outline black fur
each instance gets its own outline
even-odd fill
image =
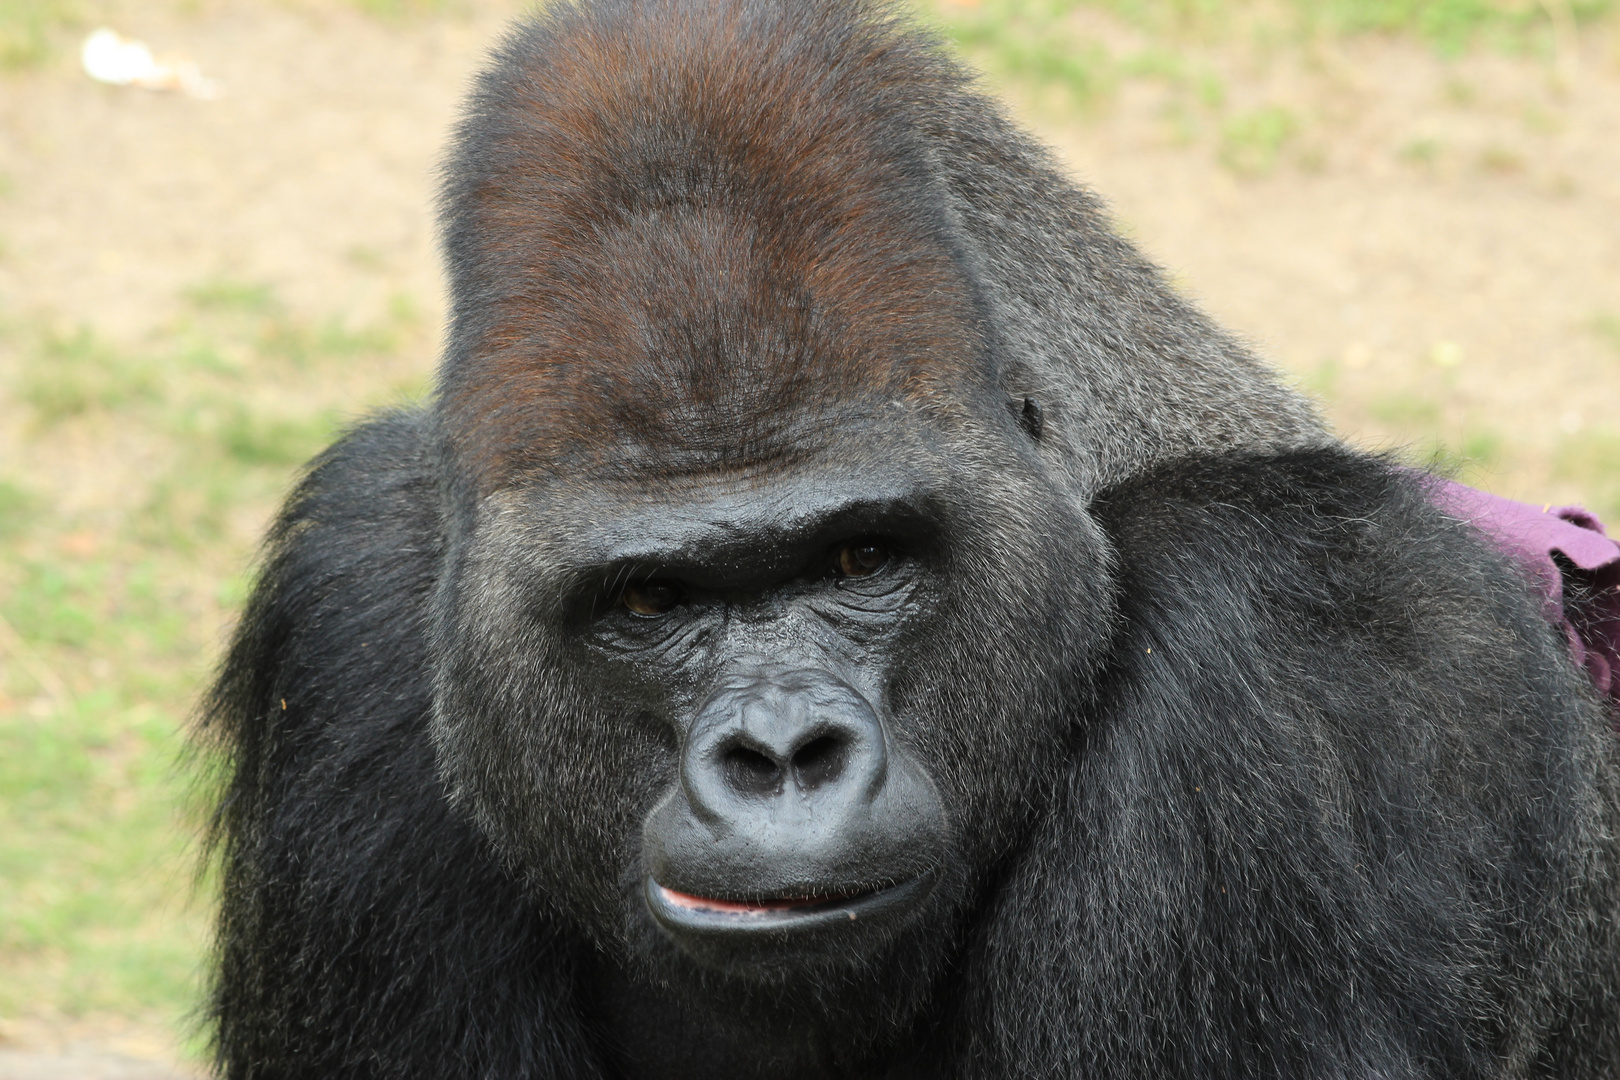
[[[608,0],[560,10],[509,40],[465,127],[448,194],[456,312],[441,398],[358,427],[314,463],[272,532],[260,581],[208,703],[202,736],[230,766],[215,832],[224,878],[213,1017],[220,1071],[231,1078],[864,1077],[1619,1077],[1620,1061],[1620,740],[1529,585],[1480,535],[1432,508],[1423,477],[1333,445],[1301,402],[1182,302],[948,63],[871,6],[829,0]],[[943,809],[929,895],[910,917],[808,950],[700,962],[647,915],[644,822],[682,773],[687,720],[731,640],[808,596],[820,615],[780,649],[829,633],[882,682],[871,694],[895,761],[916,762]],[[906,145],[848,143],[849,189],[885,176],[873,250],[912,251],[920,282],[847,278],[783,301],[772,269],[716,284],[710,263],[619,267],[582,303],[596,320],[559,329],[553,256],[590,270],[595,241],[581,233],[543,252],[533,202],[501,204],[505,232],[478,233],[480,200],[513,196],[491,139],[562,128],[548,73],[576,61],[667,92],[628,107],[641,148],[712,119],[676,76],[745,72],[797,72],[774,112],[737,110],[735,144],[771,142],[747,124],[854,114]],[[833,541],[895,529],[893,585],[840,616],[782,554],[806,545],[792,523],[824,503],[851,520]],[[714,551],[715,595],[747,616],[662,639],[617,613],[621,587],[692,551]],[[939,316],[934,352],[907,361],[837,350],[893,334],[913,285],[962,305]],[[591,351],[588,330],[622,309],[643,315],[648,341],[678,322],[692,356]],[[733,428],[712,396],[742,377],[770,386],[780,412]],[[660,197],[741,199],[710,176],[690,191],[664,176]],[[679,209],[648,216],[636,243],[679,236]],[[661,414],[625,399],[656,367]],[[691,300],[673,313],[649,300],[667,277]],[[755,324],[738,329],[727,290],[746,286]],[[803,218],[828,189],[775,192]],[[704,441],[746,431],[747,452]],[[533,437],[531,407],[561,427]],[[597,394],[583,418],[558,405]],[[854,329],[828,345],[835,315]]]
[[[990,1074],[1172,1076],[1613,1076],[1620,1067],[1614,822],[1620,759],[1588,685],[1515,573],[1473,533],[1436,513],[1411,475],[1339,451],[1270,458],[1201,458],[1159,469],[1107,494],[1095,507],[1123,558],[1121,627],[1088,709],[1075,768],[1034,843],[1007,878],[968,966],[968,1044]]]
[[[234,776],[216,819],[225,859],[215,1013],[221,1018],[222,1067],[231,1076],[577,1076],[586,1051],[568,996],[570,957],[510,876],[497,867],[484,840],[448,809],[427,731],[430,694],[426,604],[444,548],[422,417],[400,413],[360,428],[317,460],[272,532],[261,580],[209,704],[215,731],[231,749]]]
[[[1074,712],[1075,746],[1062,781],[970,915],[959,957],[886,1056],[874,1045],[866,1075],[1611,1076],[1620,1055],[1614,827],[1620,766],[1604,714],[1520,579],[1470,531],[1430,509],[1412,476],[1338,451],[1275,458],[1202,458],[1162,468],[1106,495],[1095,507],[1119,556],[1119,617],[1108,659]],[[398,415],[362,428],[319,461],[272,537],[272,557],[213,703],[238,765],[224,815],[228,849],[219,998],[223,1061],[230,1076],[590,1076],[602,1067],[575,985],[581,956],[592,952],[500,868],[485,842],[446,807],[427,733],[430,673],[423,615],[441,544],[420,416]],[[668,1073],[705,1072],[685,1046]]]

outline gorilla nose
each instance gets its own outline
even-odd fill
[[[721,772],[726,783],[740,794],[757,796],[780,793],[789,781],[801,792],[810,792],[840,778],[845,769],[852,739],[844,732],[813,734],[798,747],[781,752],[743,736],[720,754]]]
[[[776,800],[856,806],[870,803],[882,785],[887,767],[885,742],[877,716],[864,697],[837,677],[822,671],[793,671],[732,680],[701,710],[689,738],[683,762],[683,781],[694,810],[702,817],[759,811],[760,803]]]

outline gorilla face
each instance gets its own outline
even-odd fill
[[[791,467],[672,475],[673,450],[655,447],[625,454],[609,477],[553,476],[514,486],[485,501],[459,553],[444,612],[436,739],[453,791],[538,891],[617,953],[659,954],[673,944],[684,961],[742,976],[783,976],[807,967],[867,967],[903,939],[945,939],[977,883],[965,867],[989,868],[1012,841],[1063,757],[1071,675],[1084,675],[1108,620],[1102,539],[1030,469],[1033,441],[1010,409],[943,431],[915,416],[841,432],[820,447],[794,445]],[[991,467],[1001,479],[988,502],[963,499],[963,474]]]
[[[613,644],[624,642],[654,680],[689,684],[695,692],[675,710],[680,744],[676,780],[645,819],[643,841],[647,906],[660,925],[694,958],[719,963],[784,948],[802,948],[829,934],[841,936],[911,914],[928,893],[947,846],[947,823],[937,789],[927,771],[895,737],[886,702],[894,644],[923,615],[929,586],[922,557],[930,541],[904,503],[807,503],[802,527],[772,541],[762,532],[728,523],[752,550],[732,553],[695,537],[662,548],[656,561],[661,576],[628,582],[617,598],[624,615],[603,630]],[[664,644],[695,639],[712,641],[711,648]],[[747,566],[762,554],[768,569]]]

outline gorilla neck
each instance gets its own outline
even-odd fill
[[[880,986],[872,994],[854,990],[838,1016],[814,1015],[811,1009],[783,1008],[735,984],[720,989],[707,980],[701,990],[692,980],[658,986],[634,977],[613,960],[597,952],[582,968],[580,990],[587,1015],[609,1018],[599,1033],[604,1054],[627,1080],[682,1080],[720,1076],[739,1079],[806,1080],[867,1075],[867,1071],[848,1059],[852,1047],[863,1047],[875,1058],[892,1058],[902,1048],[876,1044],[881,1031],[893,1039],[894,1001]],[[881,1064],[871,1071],[884,1076]]]

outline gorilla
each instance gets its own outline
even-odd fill
[[[580,0],[554,3],[510,32],[471,94],[444,175],[442,222],[453,306],[432,401],[366,420],[313,462],[272,529],[260,578],[207,704],[200,739],[226,768],[214,822],[223,896],[210,1013],[220,1074],[233,1078],[1611,1077],[1620,1071],[1620,739],[1525,573],[1475,528],[1438,508],[1433,478],[1341,445],[1304,401],[1174,291],[928,36],[869,0]]]

